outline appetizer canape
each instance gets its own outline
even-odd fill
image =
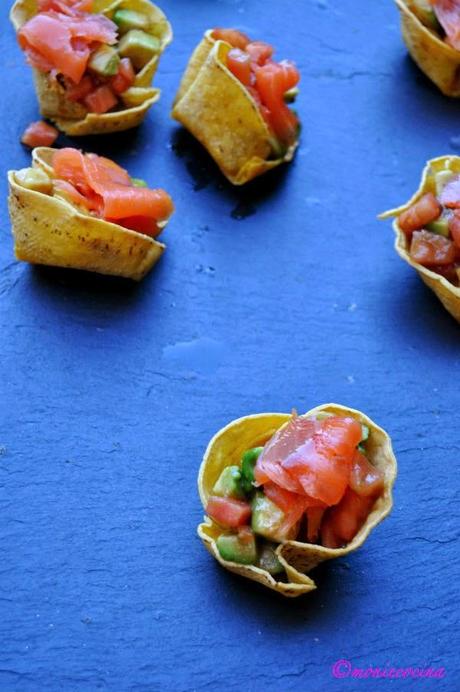
[[[395,0],[401,14],[401,25],[403,38],[410,54],[419,67],[438,87],[444,94],[454,97],[460,97],[460,0]]]
[[[32,167],[9,172],[9,208],[17,258],[32,263],[58,266],[120,276],[137,280],[142,279],[164,252],[165,246],[156,239],[166,224],[173,210],[173,204],[168,194],[160,189],[150,190],[144,181],[131,178],[125,170],[110,160],[93,154],[84,154],[78,150],[70,148],[55,150],[47,148],[37,148],[32,151]]]
[[[433,290],[445,307],[458,322],[460,319],[460,156],[444,156],[429,161],[424,169],[420,186],[414,196],[405,204],[382,214],[381,218],[395,217],[393,227],[396,234],[395,247],[399,255],[417,271],[424,282]]]
[[[232,29],[214,29],[206,32],[203,39],[192,55],[176,96],[172,115],[199,140],[215,160],[224,175],[235,185],[240,185],[277,166],[292,159],[298,143],[299,123],[298,117],[288,104],[296,99],[299,74],[294,64],[287,61],[277,62],[272,59],[273,47],[260,41],[253,41],[240,32]]]
[[[141,123],[152,104],[159,99],[160,91],[150,86],[161,54],[172,38],[171,27],[159,8],[147,0],[37,0],[17,0],[12,8],[10,16],[17,33],[18,42],[33,69],[36,90],[42,115],[54,121],[60,130],[75,136],[115,132],[135,127]]]
[[[390,512],[392,505],[392,488],[396,475],[396,463],[389,436],[363,413],[335,404],[316,407],[303,416],[270,413],[250,416],[234,421],[217,433],[208,446],[200,469],[198,483],[201,500],[207,515],[198,528],[198,534],[209,551],[226,569],[256,581],[286,596],[298,596],[316,588],[314,581],[305,574],[321,562],[345,555],[361,546],[373,528]]]

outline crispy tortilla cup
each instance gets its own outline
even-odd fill
[[[226,561],[221,557],[216,545],[216,538],[225,531],[207,515],[198,527],[198,534],[205,546],[220,564],[230,571],[260,583],[286,597],[296,597],[316,589],[316,583],[305,574],[322,562],[351,553],[362,545],[373,528],[388,515],[392,507],[392,488],[396,477],[397,469],[390,438],[386,432],[361,412],[335,404],[327,404],[316,407],[304,415],[309,416],[324,412],[345,416],[352,416],[368,427],[371,433],[367,445],[370,461],[384,474],[384,490],[375,503],[366,521],[351,542],[343,548],[332,549],[319,545],[289,540],[279,544],[276,553],[286,572],[288,581],[278,581],[266,571],[258,567]],[[244,417],[234,421],[219,431],[210,442],[203,458],[198,477],[198,487],[202,503],[205,508],[215,482],[224,468],[229,465],[240,465],[241,455],[248,449],[265,444],[277,430],[290,420],[290,414],[267,413]]]
[[[433,31],[423,24],[414,12],[412,0],[395,0],[401,14],[401,27],[403,39],[411,56],[420,69],[432,80],[445,95],[453,97],[460,97],[460,53],[445,42]]]
[[[298,142],[289,147],[283,157],[273,158],[274,139],[255,102],[244,86],[229,70],[226,65],[226,56],[232,46],[221,40],[215,41],[212,37],[212,30],[208,30],[193,54],[183,77],[173,107],[172,116],[194,135],[208,151],[229,181],[236,185],[241,185],[293,158]]]
[[[147,274],[165,250],[165,245],[148,236],[80,212],[71,204],[62,199],[25,188],[17,182],[14,171],[9,171],[9,209],[17,259],[32,263],[78,269],[110,275],[119,276],[139,281]],[[42,169],[52,178],[53,172],[51,165],[53,149],[41,147],[32,151],[33,167]]]
[[[384,219],[396,217],[393,222],[393,228],[396,235],[395,248],[400,257],[415,269],[423,281],[437,296],[446,309],[460,323],[460,287],[456,287],[444,277],[417,263],[410,257],[407,236],[400,228],[398,222],[399,215],[420,199],[425,193],[430,192],[436,193],[434,174],[447,168],[460,174],[460,156],[443,156],[428,161],[424,169],[419,189],[407,203],[399,207],[383,213],[379,218]]]
[[[152,24],[161,25],[163,30],[161,36],[161,51],[151,59],[137,75],[133,86],[136,103],[128,103],[126,108],[103,114],[90,113],[82,104],[70,102],[66,97],[64,88],[47,74],[32,67],[35,86],[41,113],[44,117],[53,121],[60,130],[71,136],[80,136],[112,133],[127,130],[138,126],[144,119],[148,110],[160,97],[160,90],[150,86],[156,72],[161,54],[172,39],[172,29],[163,12],[155,5],[148,0],[95,0],[94,10],[111,18],[116,10],[123,8],[134,10],[149,16]],[[37,11],[36,0],[17,0],[10,11],[10,18],[17,32]]]

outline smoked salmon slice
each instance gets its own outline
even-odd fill
[[[37,69],[44,71],[54,70],[70,78],[76,85],[80,82],[86,70],[92,47],[95,42],[110,44],[116,43],[117,37],[117,27],[112,21],[101,15],[95,15],[82,12],[68,14],[52,10],[35,15],[18,31],[18,39],[20,47],[25,51],[30,64]]]
[[[52,163],[58,186],[72,198],[72,190],[68,189],[69,184],[76,191],[72,200],[81,205],[83,195],[87,209],[95,211],[102,218],[121,224],[127,228],[151,235],[156,235],[159,231],[158,224],[168,219],[173,211],[172,200],[164,190],[158,189],[153,190],[145,187],[134,187],[127,171],[109,159],[92,154],[85,154],[73,148],[65,148],[55,152]],[[64,186],[58,180],[64,181]]]

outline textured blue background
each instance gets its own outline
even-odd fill
[[[425,159],[460,149],[459,104],[442,97],[408,60],[400,39],[397,13],[391,2],[322,1],[162,0],[176,36],[163,58],[157,80],[163,96],[138,132],[81,142],[80,146],[113,156],[134,174],[171,191],[178,209],[164,237],[169,249],[155,270],[141,285],[78,273],[31,267],[14,261],[7,210],[5,175],[1,179],[0,314],[0,690],[5,691],[79,690],[212,691],[407,689],[458,690],[459,496],[458,380],[460,370],[458,326],[394,251],[391,225],[376,221],[376,213],[407,199],[416,187]],[[213,433],[232,419],[251,412],[301,410],[332,400],[362,409],[391,432],[399,463],[394,510],[358,553],[317,570],[318,591],[291,602],[222,571],[201,546],[194,531],[203,513],[196,492],[196,475],[203,451]],[[168,117],[169,107],[183,69],[204,28],[235,25],[278,46],[278,56],[295,58],[304,77],[298,107],[304,124],[301,146],[294,164],[240,190],[228,185],[199,146]],[[8,1],[1,2],[1,160],[3,169],[27,166],[28,154],[19,143],[20,133],[38,115],[30,75],[7,21]],[[342,656],[361,666],[446,666],[444,681],[334,681],[330,666]]]

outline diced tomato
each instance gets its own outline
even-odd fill
[[[399,215],[398,220],[398,225],[403,232],[409,235],[414,231],[422,229],[425,225],[437,219],[442,214],[442,207],[440,203],[433,194],[430,192],[422,196],[419,200],[406,210]]]
[[[455,50],[460,50],[460,0],[430,0],[437,18],[443,29],[446,34],[446,42],[450,44]]]
[[[84,98],[84,102],[89,111],[99,114],[105,113],[117,105],[118,101],[117,97],[110,88],[110,87],[106,85],[100,86],[90,93]]]
[[[443,188],[439,196],[439,202],[446,207],[455,209],[456,208],[460,208],[460,176],[457,176],[448,181]]]
[[[319,536],[321,523],[325,512],[325,507],[316,506],[318,507],[311,507],[307,508],[306,512],[307,520],[307,536],[308,542],[312,543],[316,543]]]
[[[351,489],[356,493],[365,497],[376,496],[383,490],[383,475],[380,470],[370,463],[366,456],[356,450],[351,471],[349,484]]]
[[[249,523],[251,516],[251,508],[248,503],[230,498],[225,498],[214,496],[210,496],[207,503],[206,512],[212,519],[225,528],[238,528]]]
[[[217,28],[212,32],[212,36],[216,41],[221,40],[225,41],[233,47],[238,48],[244,51],[250,40],[244,33],[234,29],[229,29]]]
[[[112,221],[121,225],[125,228],[154,237],[156,237],[161,231],[156,222],[155,219],[143,216],[132,216],[121,219],[113,219],[107,218],[108,221]]]
[[[460,211],[458,212],[454,212],[449,220],[448,225],[449,230],[453,240],[457,247],[460,248]]]
[[[21,142],[26,145],[32,148],[42,146],[51,147],[56,140],[59,134],[57,129],[50,125],[42,121],[38,121],[29,125],[21,137]]]
[[[254,533],[250,527],[248,526],[243,526],[238,529],[238,537],[240,542],[244,545],[246,545],[252,543],[254,539]]]
[[[72,83],[66,86],[66,97],[71,101],[76,102],[82,100],[96,88],[92,79],[89,75],[85,75],[82,79],[79,84],[74,84]]]
[[[278,537],[288,537],[294,526],[299,522],[308,506],[310,499],[304,496],[287,491],[273,483],[268,483],[264,485],[264,493],[271,501],[281,509],[284,515],[283,520],[277,530]]]
[[[40,12],[53,10],[64,14],[73,15],[79,12],[92,12],[94,0],[38,0],[38,11]]]
[[[459,277],[456,264],[452,263],[447,265],[431,265],[430,270],[444,277],[453,284],[458,287],[459,283]]]
[[[119,65],[118,72],[110,81],[111,87],[116,94],[120,94],[124,92],[134,84],[135,78],[135,72],[132,64],[130,58],[122,58]]]
[[[413,232],[410,250],[410,257],[416,262],[424,266],[439,265],[449,265],[455,261],[457,254],[456,245],[449,239],[443,236],[424,230]]]
[[[227,55],[227,67],[241,83],[247,86],[251,86],[251,58],[249,54],[237,48],[233,48]]]
[[[347,543],[352,540],[363,524],[367,517],[375,501],[375,497],[367,497],[358,495],[352,489],[348,488],[340,503],[336,506],[329,509],[326,514],[321,530],[323,544],[326,545],[325,541],[325,534],[327,539],[328,530],[331,530],[333,535],[343,540],[342,542]]]
[[[299,76],[295,67],[288,63],[279,63],[269,62],[262,66],[255,66],[256,84],[262,102],[270,112],[270,123],[276,137],[285,144],[293,143],[297,139],[299,122],[297,116],[284,102],[284,93],[297,84]]]
[[[250,56],[251,60],[259,65],[263,65],[270,59],[273,54],[273,47],[265,42],[259,41],[252,41],[247,45],[245,50]]]
[[[331,524],[323,521],[320,532],[321,540],[321,545],[328,548],[335,549],[341,548],[345,542],[335,533]]]

